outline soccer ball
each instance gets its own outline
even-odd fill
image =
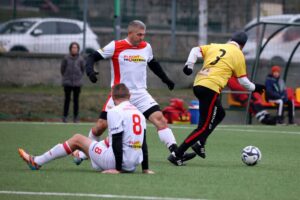
[[[242,153],[241,158],[244,163],[249,166],[253,166],[255,165],[261,160],[262,156],[261,152],[258,147],[252,146],[246,146],[242,151]]]

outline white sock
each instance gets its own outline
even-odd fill
[[[171,129],[167,127],[167,128],[159,130],[158,129],[158,134],[161,141],[169,148],[172,144],[176,144],[176,140],[173,133]]]
[[[59,158],[64,157],[71,153],[72,153],[72,151],[69,146],[67,142],[66,142],[62,144],[58,144],[48,151],[43,154],[44,155],[36,156],[34,157],[34,161],[39,165],[41,166],[50,161]]]
[[[79,152],[79,158],[83,159],[84,160],[88,159],[88,158],[84,152],[80,151]]]
[[[96,141],[100,141],[100,136],[96,136],[94,135],[96,134],[92,133],[96,131],[92,128],[93,129],[90,129],[88,136],[89,138]]]

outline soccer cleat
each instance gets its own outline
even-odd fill
[[[182,158],[177,157],[175,154],[175,152],[172,152],[168,158],[168,160],[172,163],[177,166],[181,166],[184,165]]]
[[[40,166],[36,163],[34,161],[34,157],[29,154],[22,149],[20,147],[18,150],[20,156],[27,164],[31,170],[39,170],[41,166]]]
[[[205,148],[204,145],[201,145],[200,141],[196,141],[198,142],[196,143],[192,146],[192,148],[197,155],[204,159],[206,158]]]
[[[73,152],[72,154],[73,158],[73,162],[77,165],[80,165],[83,161],[85,159],[80,158],[79,153],[79,151],[77,150]]]
[[[185,162],[194,158],[197,154],[193,152],[194,153],[188,153],[186,151],[182,157],[182,161]]]

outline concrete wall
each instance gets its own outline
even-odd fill
[[[23,85],[21,86],[42,84],[49,85],[61,85],[60,63],[61,63],[62,56],[49,56],[41,55],[19,54],[0,54],[0,85]],[[193,80],[193,77],[187,77],[182,73],[183,61],[177,61],[161,60],[160,62],[166,72],[173,81],[177,80],[176,87],[180,88],[190,86]],[[96,64],[95,68],[99,73],[99,82],[96,83],[102,87],[110,87],[110,68],[109,61],[104,60]],[[160,80],[152,71],[148,70],[148,88],[157,88],[166,87]],[[93,84],[89,81],[87,75],[84,78],[84,84],[87,86]]]
[[[10,54],[0,54],[0,85],[35,85],[39,84],[52,85],[61,85],[60,64],[63,56],[59,55],[41,55],[8,53]],[[169,77],[171,79],[176,83],[176,88],[185,88],[191,86],[193,82],[193,76],[185,76],[182,71],[185,61],[177,58],[172,59],[164,58],[158,58],[158,60]],[[99,82],[96,83],[102,87],[110,87],[110,67],[108,59],[96,63],[95,69],[99,72]],[[300,69],[299,64],[292,64],[288,72],[287,85],[289,87],[300,87],[300,78],[299,80]],[[154,73],[148,69],[148,88],[159,88],[166,87]],[[266,75],[270,72],[271,66],[267,64],[263,64],[257,71],[257,75],[256,82],[260,83],[264,83]],[[87,86],[92,85],[87,76],[84,76],[84,84]],[[250,77],[252,69],[248,63],[248,74]],[[195,70],[199,70],[202,64],[197,64]]]

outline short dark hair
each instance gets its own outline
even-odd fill
[[[144,29],[145,31],[146,27],[146,26],[142,21],[138,20],[135,20],[131,21],[128,25],[128,32],[129,32],[133,29],[137,28]]]
[[[233,41],[237,43],[241,46],[244,46],[246,43],[248,38],[247,34],[243,31],[238,31],[234,33],[233,34],[231,38],[231,41]]]
[[[69,51],[71,51],[73,45],[76,45],[78,49],[78,53],[80,50],[80,45],[76,42],[72,42],[69,46]]]
[[[121,84],[117,84],[112,87],[112,98],[115,99],[129,99],[130,95],[129,89],[128,89],[124,83],[119,83]]]

